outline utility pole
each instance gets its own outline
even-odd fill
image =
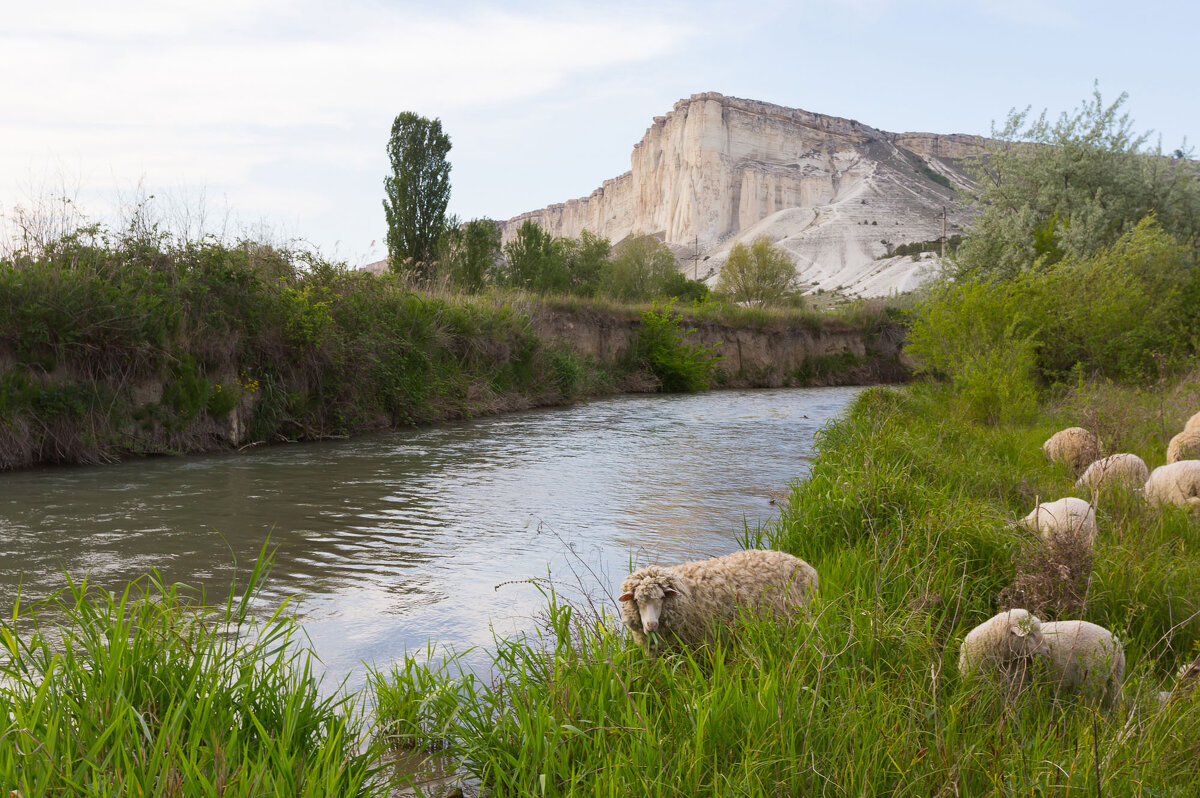
[[[942,206],[943,225],[941,243],[941,257],[944,262],[946,255],[947,222],[946,219],[946,207]]]

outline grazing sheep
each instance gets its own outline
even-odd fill
[[[1200,510],[1200,460],[1182,460],[1177,462],[1158,467],[1150,475],[1143,489],[1146,500],[1155,505],[1171,504]]]
[[[1171,464],[1185,460],[1200,459],[1200,427],[1192,429],[1186,429],[1173,437],[1169,443],[1167,453],[1167,463]]]
[[[962,642],[958,667],[960,674],[964,677],[977,672],[990,676],[999,676],[1019,684],[1027,677],[1034,657],[1046,652],[1039,619],[1024,609],[1013,609],[998,614],[977,626],[968,633]]]
[[[1094,544],[1097,529],[1095,511],[1091,504],[1085,500],[1073,497],[1068,497],[1052,502],[1040,503],[1025,517],[1021,520],[1020,525],[1027,530],[1039,532],[1044,539],[1063,538],[1077,535],[1082,537],[1090,546]]]
[[[1200,412],[1198,412],[1190,417],[1184,427],[1185,431],[1200,429]]]
[[[818,574],[807,562],[786,553],[772,550],[747,550],[708,560],[684,563],[668,567],[652,566],[635,571],[623,581],[619,598],[622,621],[631,631],[635,640],[649,651],[673,639],[684,645],[701,645],[710,638],[721,624],[736,618],[740,607],[784,618],[806,605],[818,586]]]
[[[1129,453],[1118,453],[1098,460],[1090,464],[1076,483],[1076,489],[1098,490],[1102,487],[1122,485],[1132,490],[1142,487],[1149,476],[1149,470],[1145,462],[1138,455]]]
[[[1101,457],[1101,445],[1099,440],[1092,432],[1080,427],[1072,427],[1060,431],[1051,436],[1043,445],[1043,451],[1052,462],[1060,462],[1068,465],[1077,476],[1090,464]]]
[[[1104,707],[1111,708],[1119,697],[1125,670],[1125,657],[1122,645],[1110,631],[1098,625],[1080,620],[1042,623],[1041,630],[1047,651],[1045,656],[1048,666],[1048,675],[1059,687],[1078,691],[1091,698],[1098,698]]]

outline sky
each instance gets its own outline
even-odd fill
[[[1128,93],[1125,107],[1139,132],[1153,131],[1167,151],[1200,137],[1200,61],[1194,57],[1200,2],[1083,0],[877,0],[557,2],[439,2],[252,0],[0,1],[0,230],[67,202],[89,220],[115,224],[137,205],[177,231],[295,243],[356,266],[384,258],[383,178],[389,173],[386,145],[393,117],[404,110],[439,119],[452,140],[450,212],[462,218],[505,218],[589,193],[630,168],[630,153],[652,122],[690,94],[710,91],[859,120],[880,130],[986,134],[1014,108],[1057,114],[1077,108],[1097,85],[1106,101]]]

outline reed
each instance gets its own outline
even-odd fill
[[[261,556],[242,590],[232,589],[223,604],[213,605],[154,574],[131,583],[117,594],[72,581],[63,592],[32,607],[17,606],[0,627],[4,658],[0,667],[0,783],[5,795],[202,796],[365,796],[383,794],[386,785],[373,778],[379,750],[363,743],[366,719],[352,697],[323,697],[304,638],[286,602],[266,618],[256,619],[250,614],[270,561]]]

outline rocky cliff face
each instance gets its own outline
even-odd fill
[[[656,118],[632,153],[632,169],[585,197],[521,215],[505,223],[504,238],[510,238],[523,221],[530,218],[555,235],[576,237],[585,229],[615,241],[637,231],[655,234],[672,246],[690,274],[713,281],[733,242],[765,236],[787,248],[796,259],[799,276],[811,289],[838,288],[868,296],[912,288],[933,263],[906,258],[875,260],[898,244],[936,239],[942,232],[942,208],[948,208],[947,225],[951,233],[967,220],[957,208],[956,190],[972,188],[962,160],[982,152],[986,140],[971,136],[885,132],[850,120],[707,92],[679,102],[668,115]]]

